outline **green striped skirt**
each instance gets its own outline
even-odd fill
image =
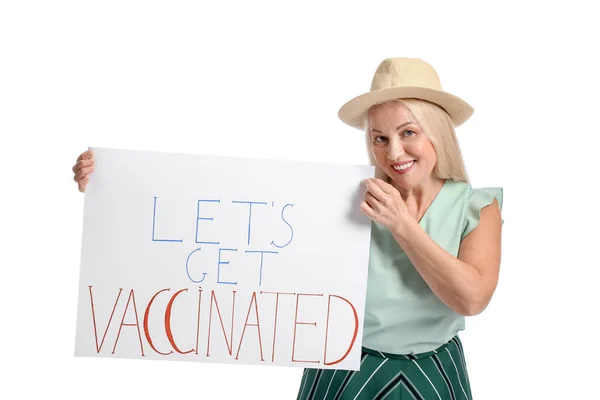
[[[313,369],[305,369],[297,397],[298,400],[377,400],[382,399],[393,400],[402,399],[431,400],[457,400],[472,399],[468,375],[461,341],[457,335],[447,343],[430,352],[411,355],[395,355],[363,348],[360,371]]]

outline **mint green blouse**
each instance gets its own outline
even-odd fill
[[[363,346],[371,349],[394,354],[412,354],[430,351],[444,344],[465,327],[465,320],[463,316],[455,312],[439,300],[422,278],[387,228],[374,222],[372,228],[366,306],[363,333]],[[503,188],[495,187],[473,189],[470,184],[447,179],[419,223],[435,242],[451,254],[457,257],[461,240],[478,225],[481,209],[490,204],[497,198],[501,208],[503,199]]]

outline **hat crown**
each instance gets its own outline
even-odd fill
[[[395,87],[423,87],[438,90],[442,90],[442,88],[438,74],[432,66],[423,60],[412,58],[388,58],[381,62],[374,75],[371,86],[371,91]]]
[[[420,99],[437,105],[443,109],[450,117],[455,126],[460,125],[470,118],[474,110],[469,104],[459,97],[443,90],[436,70],[429,63],[417,58],[396,57],[383,60],[378,67],[373,77],[370,91],[362,94],[345,103],[338,111],[338,115],[343,122],[358,129],[364,129],[365,115],[372,106],[399,99]]]

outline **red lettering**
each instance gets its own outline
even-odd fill
[[[260,328],[260,324],[258,312],[258,306],[256,300],[256,292],[253,292],[247,315],[242,334],[235,359],[237,360],[239,355],[240,350],[245,332],[247,326],[256,326],[258,331],[258,337],[261,357],[261,361],[264,361],[262,346]],[[255,306],[256,321],[258,322],[255,324],[248,324],[249,315],[253,302]]]
[[[262,292],[262,291],[259,293],[264,294],[276,294],[275,316],[274,321],[273,346],[272,344],[272,362],[274,362],[275,346],[276,338],[277,322],[278,310],[279,294],[284,294],[295,295],[295,293],[277,292]]]
[[[179,349],[174,340],[171,327],[171,310],[176,297],[183,292],[189,290],[186,288],[181,290],[180,290],[173,295],[168,304],[166,308],[165,317],[165,328],[168,339],[171,344],[176,351],[181,354],[187,354],[196,350],[193,349],[183,352]]]
[[[344,298],[340,296],[334,295],[329,295],[328,303],[328,307],[326,329],[325,345],[324,356],[324,365],[333,365],[338,363],[345,359],[348,355],[353,347],[357,336],[359,325],[359,321],[357,313],[355,308],[351,302]],[[327,362],[326,359],[327,352],[328,334],[329,321],[330,311],[331,297],[335,297],[343,300],[351,306],[354,314],[355,322],[355,326],[353,336],[351,343],[346,352],[341,358],[335,361],[331,362]]]
[[[209,352],[210,348],[210,340],[212,320],[213,300],[216,307],[222,329],[228,350],[229,354],[232,355],[233,337],[233,330],[234,326],[233,324],[234,320],[235,302],[235,295],[236,291],[233,291],[232,319],[231,328],[231,334],[230,336],[231,342],[228,340],[223,323],[221,315],[215,295],[214,290],[211,290],[211,302],[209,320],[208,337],[207,348],[207,352],[206,357],[210,356]]]
[[[323,294],[302,294],[298,293],[296,297],[296,309],[295,313],[294,332],[293,344],[292,355],[292,362],[297,362],[316,363],[320,363],[320,361],[304,360],[295,360],[295,351],[296,337],[297,325],[301,324],[310,325],[314,325],[316,328],[316,322],[298,322],[297,319],[299,299],[300,296],[323,296]]]
[[[195,353],[196,355],[198,354],[199,344],[200,326],[201,306],[201,300],[202,290],[203,289],[199,288],[199,293],[198,308],[197,327],[197,332],[196,349]]]
[[[114,354],[120,335],[122,327],[125,326],[136,326],[137,328],[140,345],[142,356],[145,356],[144,353],[139,324],[137,309],[135,301],[134,291],[135,290],[131,289],[125,309],[123,313],[122,321],[121,322],[118,333],[112,353]],[[129,324],[123,323],[131,300],[133,300],[133,304],[135,315],[135,320],[136,320],[135,324]]]
[[[156,297],[161,293],[165,291],[169,291],[171,289],[162,289],[153,296],[149,302],[145,312],[143,325],[146,339],[153,350],[158,353],[162,355],[169,355],[173,353],[172,349],[169,353],[165,353],[158,350],[154,345],[149,332],[149,317],[151,306]]]
[[[120,287],[117,298],[115,302],[107,325],[103,336],[100,345],[98,345],[98,337],[96,323],[94,307],[94,303],[92,293],[92,286],[88,286],[89,290],[91,305],[93,322],[94,330],[96,344],[97,354],[101,351],[107,332],[109,328],[120,296],[123,289]]]

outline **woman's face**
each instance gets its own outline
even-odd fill
[[[393,186],[399,189],[409,190],[432,178],[432,172],[437,160],[435,151],[430,141],[404,104],[397,102],[390,102],[381,105],[369,111],[370,137],[373,153],[379,167],[391,178]]]

